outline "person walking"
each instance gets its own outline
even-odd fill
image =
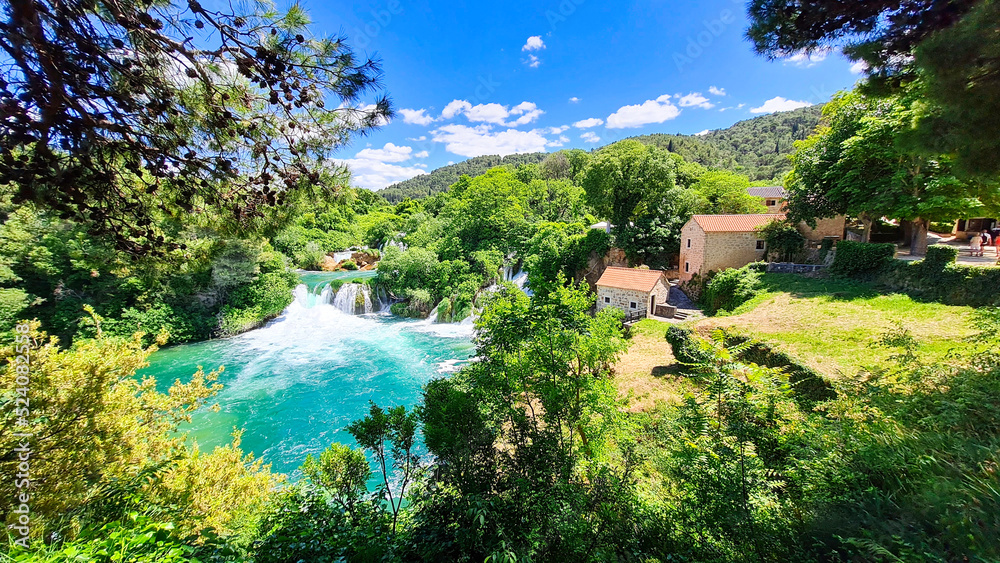
[[[979,234],[975,234],[971,236],[969,241],[970,245],[970,256],[982,256],[982,239]]]

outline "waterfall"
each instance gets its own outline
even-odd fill
[[[369,314],[381,311],[388,308],[389,299],[385,292],[380,290],[373,290],[369,285],[357,283],[344,283],[339,290],[334,290],[331,284],[327,283],[316,287],[311,290],[307,285],[301,284],[293,290],[294,301],[304,308],[311,308],[321,306],[331,306],[347,314],[354,315]]]

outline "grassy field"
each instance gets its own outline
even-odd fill
[[[767,274],[763,276],[766,291],[727,316],[705,318],[687,325],[705,336],[718,327],[743,334],[752,335],[777,345],[805,364],[832,378],[867,367],[887,365],[889,356],[902,350],[878,345],[880,337],[893,331],[906,330],[918,342],[917,355],[923,361],[943,360],[950,350],[966,345],[966,339],[976,332],[970,325],[971,307],[959,307],[918,301],[901,294],[882,294],[869,285],[850,281],[805,278],[788,274]],[[619,386],[623,393],[632,393],[632,410],[647,410],[658,400],[673,401],[683,396],[687,382],[677,376],[675,362],[663,337],[668,325],[653,320],[644,320],[633,327],[633,344],[617,367]]]

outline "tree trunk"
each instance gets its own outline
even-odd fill
[[[862,242],[866,243],[870,242],[871,230],[872,225],[873,221],[872,217],[867,213],[862,213],[859,215],[859,219],[862,223],[863,227],[862,238]]]
[[[907,221],[901,221],[900,225],[902,229],[902,241],[904,245],[909,246],[912,240],[914,225],[912,221],[905,220]]]
[[[913,227],[910,242],[910,256],[925,256],[927,251],[927,239],[929,224],[928,219],[917,218],[912,223]]]

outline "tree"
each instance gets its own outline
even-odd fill
[[[877,99],[854,92],[840,94],[823,110],[827,124],[807,140],[798,144],[793,160],[794,168],[788,179],[790,219],[806,221],[814,225],[816,218],[847,214],[859,217],[866,225],[865,241],[870,223],[881,216],[913,222],[914,226],[910,249],[912,255],[923,255],[926,250],[927,227],[930,221],[950,220],[982,207],[981,199],[991,199],[997,187],[961,181],[953,173],[948,157],[930,157],[907,150],[904,146],[915,112],[919,112],[919,105],[909,95]]]
[[[369,415],[348,425],[347,429],[359,444],[374,455],[383,479],[381,492],[389,503],[392,514],[392,530],[395,534],[399,514],[401,510],[407,487],[414,480],[419,467],[419,457],[413,450],[415,443],[417,417],[414,412],[408,412],[404,406],[398,406],[385,410],[371,402]],[[394,492],[390,483],[390,470],[398,472],[398,489]],[[361,473],[357,472],[353,479],[344,486],[354,486]]]
[[[692,187],[701,196],[696,209],[698,213],[709,214],[739,214],[766,213],[767,209],[759,198],[749,194],[750,181],[746,176],[726,171],[708,171],[703,174]]]
[[[1000,171],[1000,162],[994,156],[1000,148],[1000,53],[995,35],[1000,16],[1000,4],[994,0],[918,0],[907,2],[842,2],[834,0],[807,2],[800,0],[751,0],[749,7],[751,22],[748,34],[757,52],[772,58],[783,57],[802,50],[841,48],[853,59],[866,63],[869,79],[862,87],[870,94],[889,95],[914,87],[922,88],[925,105],[923,113],[915,115],[914,124],[924,133],[913,138],[914,145],[929,154],[946,154],[953,160],[957,171],[968,177],[991,179]]]
[[[559,151],[548,156],[539,166],[539,172],[544,179],[549,180],[558,180],[571,178],[572,166],[569,159],[564,151]]]
[[[326,158],[354,134],[371,130],[391,115],[390,103],[383,97],[364,107],[361,98],[378,89],[381,70],[375,61],[359,59],[340,38],[318,39],[308,36],[306,13],[296,4],[281,15],[265,4],[240,12],[222,12],[191,0],[185,3],[153,2],[28,0],[4,5],[0,47],[7,62],[0,83],[0,99],[4,117],[0,132],[0,183],[16,186],[15,203],[32,201],[88,223],[93,234],[111,234],[119,248],[141,255],[172,245],[154,223],[159,213],[180,217],[187,213],[213,210],[232,229],[251,229],[266,221],[268,208],[283,202],[289,193],[318,183],[333,187],[344,183],[342,170],[325,164]]]
[[[666,151],[630,139],[607,146],[594,156],[583,171],[582,185],[586,192],[588,201],[597,214],[609,219],[617,230],[625,229],[635,217],[649,213],[674,186],[676,165]]]

